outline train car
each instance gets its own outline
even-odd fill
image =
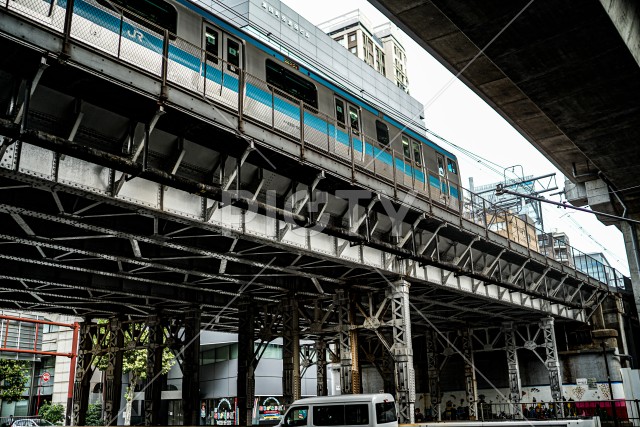
[[[413,126],[399,114],[394,114],[394,105],[384,106],[367,101],[309,65],[294,60],[254,36],[223,19],[202,2],[183,0],[75,0],[71,31],[72,37],[157,76],[162,73],[163,56],[167,56],[167,81],[185,89],[200,93],[223,106],[237,109],[239,95],[243,95],[244,115],[250,119],[267,124],[280,132],[297,138],[304,129],[304,141],[324,148],[331,155],[348,158],[355,162],[375,168],[377,175],[422,193],[429,193],[436,200],[460,199],[458,166],[456,157],[425,137],[424,131]],[[9,0],[9,7],[56,30],[62,31],[67,0]],[[364,72],[376,73],[372,68]]]

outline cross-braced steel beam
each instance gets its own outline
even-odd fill
[[[391,301],[392,327],[393,342],[391,350],[395,363],[396,381],[396,400],[399,412],[399,421],[405,423],[414,423],[415,389],[415,374],[413,364],[413,355],[409,299],[409,283],[403,280],[398,280],[392,284],[392,289],[388,291]]]
[[[513,322],[503,322],[503,330],[505,338],[505,347],[507,358],[507,362],[509,386],[509,400],[515,409],[514,413],[519,414],[520,412],[518,404],[521,398],[521,381],[518,361],[516,339],[516,327]]]
[[[562,418],[564,410],[562,400],[562,380],[559,360],[557,354],[557,350],[554,326],[554,318],[549,316],[542,319],[539,325],[542,330],[544,337],[544,343],[546,356],[545,365],[548,371],[549,375],[551,393],[554,405],[557,411],[556,415]]]
[[[461,329],[462,347],[464,362],[465,388],[469,411],[469,420],[477,420],[477,386],[476,373],[474,359],[473,346],[471,336],[473,333],[469,328]]]
[[[283,375],[282,379],[283,395],[284,404],[287,405],[300,398],[301,394],[300,361],[299,322],[298,302],[295,298],[295,296],[291,296],[285,303],[282,311],[283,317]]]

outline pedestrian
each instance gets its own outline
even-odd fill
[[[424,421],[424,417],[422,413],[421,412],[420,408],[415,408],[414,418],[415,422],[422,422]]]

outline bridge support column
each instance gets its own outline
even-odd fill
[[[552,399],[556,410],[556,416],[563,417],[564,409],[562,399],[562,380],[559,361],[557,355],[557,350],[554,326],[554,318],[550,316],[542,319],[540,323],[540,327],[543,331],[546,356],[545,364],[549,374],[550,386]]]
[[[164,330],[162,320],[160,316],[156,315],[148,318],[147,323],[148,332],[147,353],[146,379],[145,398],[145,426],[161,425],[161,415],[162,367]]]
[[[399,280],[393,284],[391,296],[392,319],[393,329],[393,344],[391,348],[395,363],[396,387],[396,400],[399,411],[399,421],[402,423],[414,423],[415,389],[415,376],[413,364],[413,356],[409,301],[409,283],[403,280]]]
[[[199,403],[199,366],[200,344],[200,319],[201,313],[199,308],[191,308],[186,315],[184,325],[185,330],[183,348],[183,361],[182,365],[183,375],[182,383],[183,419],[183,425],[188,426],[194,426],[199,425],[200,408]]]
[[[93,333],[97,326],[89,320],[86,320],[80,324],[80,335],[74,388],[73,399],[72,426],[85,426],[86,414],[88,407],[90,388],[90,381],[92,372],[91,365],[93,342]]]
[[[320,337],[316,340],[315,347],[316,352],[317,384],[317,396],[328,396],[327,383],[327,374],[326,351],[326,342]]]
[[[467,328],[461,331],[462,345],[465,367],[465,385],[466,395],[469,407],[469,420],[477,420],[477,384],[473,350],[472,345],[472,331]]]
[[[521,414],[521,409],[519,404],[521,397],[521,381],[517,354],[516,337],[516,328],[513,322],[503,322],[503,329],[505,337],[505,347],[507,358],[508,371],[509,389],[509,399],[513,407],[513,413],[517,416]]]
[[[104,395],[104,418],[106,426],[118,425],[118,416],[122,394],[122,376],[124,343],[124,337],[121,320],[117,318],[110,318],[108,325],[109,340],[108,343],[107,356],[108,364],[105,372]]]
[[[340,378],[341,394],[351,394],[360,392],[360,384],[358,360],[357,333],[351,329],[353,313],[349,294],[343,290],[338,290],[337,293],[339,317],[339,340],[340,362]]]
[[[301,394],[300,363],[299,323],[298,302],[293,296],[286,303],[283,312],[283,380],[283,399],[285,405],[289,405],[295,400],[300,398]]]
[[[437,338],[435,330],[428,328],[426,331],[426,341],[427,363],[430,399],[432,410],[435,416],[439,422],[441,419],[440,405],[441,403],[441,396],[438,359],[436,350],[437,346]]]
[[[238,362],[237,393],[239,412],[238,426],[248,426],[252,425],[252,412],[255,395],[255,376],[254,369],[255,351],[254,347],[255,333],[255,322],[252,298],[243,296],[240,301],[238,311]]]

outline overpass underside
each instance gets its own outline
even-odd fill
[[[465,338],[467,357],[472,354],[473,327],[499,331],[495,349],[507,351],[512,399],[520,398],[516,355],[518,326],[534,325],[542,342],[526,344],[545,351],[553,391],[560,393],[553,321],[586,322],[609,292],[607,285],[535,251],[528,241],[490,231],[491,219],[501,215],[472,194],[454,200],[434,190],[419,192],[415,182],[397,182],[378,175],[350,150],[346,157],[304,134],[304,123],[299,134],[286,133],[244,105],[243,95],[196,93],[162,75],[156,76],[126,61],[92,49],[76,37],[65,38],[58,30],[36,25],[8,8],[0,14],[1,29],[0,102],[4,118],[0,119],[0,244],[2,305],[10,309],[61,312],[84,317],[74,408],[75,421],[81,425],[88,392],[83,375],[90,369],[91,355],[108,354],[111,364],[110,415],[120,394],[117,372],[121,369],[123,322],[142,322],[156,333],[146,346],[153,362],[161,345],[161,328],[172,331],[176,350],[182,349],[185,413],[195,416],[199,397],[193,390],[197,381],[197,340],[198,329],[238,332],[240,351],[238,395],[247,407],[253,402],[253,371],[260,356],[252,344],[284,337],[283,393],[287,401],[300,396],[300,339],[314,339],[319,368],[329,357],[341,365],[343,392],[359,392],[359,355],[376,366],[399,399],[402,420],[412,421],[415,386],[412,340],[423,335],[430,343],[450,332]],[[149,388],[146,424],[158,423],[157,390]],[[434,345],[430,346],[430,387],[438,387]],[[466,370],[469,402],[475,402],[474,370]],[[93,322],[109,318],[112,335],[106,336]],[[158,363],[149,363],[149,378],[158,373]],[[326,393],[326,382],[319,378],[318,393]],[[198,421],[185,416],[187,426]]]

